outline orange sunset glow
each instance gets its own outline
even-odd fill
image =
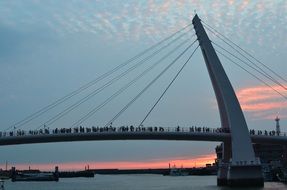
[[[64,171],[75,170],[84,170],[87,165],[91,169],[116,169],[114,168],[121,169],[137,169],[160,168],[167,168],[170,162],[171,166],[175,165],[178,167],[182,166],[186,168],[197,167],[202,167],[209,163],[210,164],[214,163],[216,156],[215,154],[208,154],[194,157],[186,158],[179,158],[181,157],[166,159],[161,159],[145,161],[122,161],[100,162],[92,161],[80,162],[76,162],[54,163],[30,164],[26,163],[20,164],[14,164],[16,165],[10,164],[8,170],[11,166],[15,166],[18,169],[29,169],[29,165],[31,169],[37,169],[49,171],[53,170],[56,165],[60,167],[60,170]],[[5,169],[5,165],[1,164],[0,167]]]
[[[287,107],[287,102],[283,99],[284,98],[277,93],[273,90],[273,88],[274,89],[283,95],[287,95],[286,90],[284,89],[280,86],[272,86],[272,90],[270,87],[266,86],[255,86],[251,87],[243,88],[237,91],[237,95],[241,105],[242,109],[248,112],[251,112],[253,116],[258,118],[265,119],[274,119],[277,114],[280,114],[281,119],[282,118],[287,118],[286,114],[284,115],[283,111],[285,111]]]

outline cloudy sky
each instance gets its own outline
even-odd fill
[[[189,24],[196,12],[203,21],[227,37],[254,56],[285,79],[274,78],[287,87],[286,49],[287,45],[287,2],[283,0],[243,1],[206,1],[190,0],[144,1],[64,0],[60,1],[52,0],[45,1],[35,0],[18,1],[2,0],[0,6],[0,129],[4,130],[26,117],[101,75]],[[22,145],[1,147],[0,165],[7,161],[12,165],[23,167],[27,166],[52,168],[56,164],[66,168],[83,168],[87,163],[92,167],[158,167],[167,166],[169,162],[191,166],[208,162],[215,157],[214,150],[217,143],[203,142],[137,141],[107,141],[105,142],[83,142]],[[214,127],[221,127],[216,101],[202,55],[199,48],[187,66],[144,124],[149,125],[173,127],[179,125],[185,127],[192,125]],[[223,57],[219,56],[236,91],[248,123],[249,128],[274,130],[274,117],[279,114],[283,131],[287,131],[287,101],[275,92],[272,88],[283,95],[287,96],[286,89],[269,81],[249,68],[254,73],[268,83],[269,87],[263,84]],[[184,58],[158,81],[122,115],[114,122],[115,126],[138,124],[167,85],[183,62]],[[169,57],[151,73],[83,123],[84,126],[104,125],[158,73],[180,53],[180,49],[173,57]],[[69,127],[140,73],[146,67],[132,72],[124,78],[50,125],[50,129],[58,127]],[[21,127],[26,130],[39,128],[52,117],[98,88],[103,82],[92,87]],[[232,51],[226,44],[209,31],[211,40]],[[195,39],[192,30],[182,38],[191,42]],[[170,47],[165,53],[177,46]]]

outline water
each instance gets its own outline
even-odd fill
[[[228,190],[229,188],[216,186],[216,176],[172,176],[150,175],[96,175],[95,178],[76,178],[62,179],[58,182],[17,182],[5,181],[5,190]],[[268,190],[287,189],[287,185],[281,183],[271,182],[267,182],[262,190]],[[251,190],[256,188],[250,188]]]

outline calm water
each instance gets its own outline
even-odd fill
[[[13,183],[9,181],[5,181],[5,190],[220,190],[227,190],[230,188],[221,188],[216,186],[216,176],[184,176],[178,177],[155,175],[96,175],[95,178],[82,178],[66,179],[62,179],[58,182],[15,182]],[[264,190],[287,189],[287,185],[279,183],[265,183]]]

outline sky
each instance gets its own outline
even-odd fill
[[[202,20],[243,48],[281,76],[287,78],[286,60],[287,36],[287,2],[283,0],[241,1],[221,1],[176,0],[158,1],[152,0],[144,1],[64,0],[60,1],[52,0],[43,1],[37,0],[17,1],[1,0],[0,8],[0,130],[4,130],[26,117],[101,75],[191,23],[196,12]],[[87,164],[92,168],[140,168],[167,167],[169,163],[191,167],[211,163],[215,157],[215,147],[218,143],[204,142],[146,141],[99,141],[95,142],[76,142],[7,146],[1,147],[0,168],[7,160],[10,166],[15,165],[20,168],[31,167],[49,169],[57,165],[65,169],[83,169]],[[185,127],[193,125],[199,126],[220,127],[220,120],[215,97],[205,64],[199,48],[188,64],[143,125],[174,127],[178,125]],[[287,96],[286,90],[277,84],[271,83],[266,86],[223,57],[219,55],[221,61],[241,103],[249,128],[273,130],[275,126],[274,118],[278,115],[281,119],[281,130],[287,131],[287,101],[271,89]],[[180,64],[170,70],[114,122],[115,126],[138,124],[174,76]],[[102,110],[85,121],[84,126],[105,125],[131,99],[162,69],[164,65],[159,65],[156,69],[129,90],[106,106]],[[115,84],[49,126],[52,129],[58,127],[69,127],[86,113],[100,103],[148,66],[144,66],[140,70],[136,70]],[[96,88],[96,86],[82,93],[37,119],[30,122],[21,128],[27,130],[41,127],[46,121]],[[231,49],[212,33],[207,31],[212,41]],[[195,39],[193,30],[183,38],[191,42]],[[163,64],[169,64],[177,53],[166,59]],[[282,85],[287,86],[287,82],[279,79]],[[182,65],[186,55],[179,61]]]

